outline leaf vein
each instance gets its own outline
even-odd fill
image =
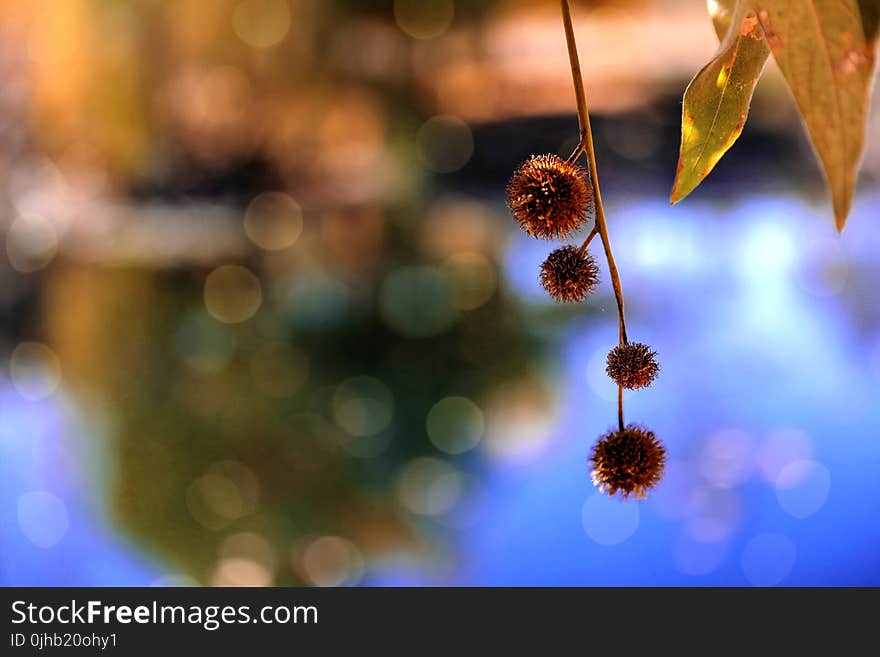
[[[703,159],[709,141],[712,136],[718,120],[724,102],[724,98],[729,86],[733,71],[738,55],[742,37],[741,36],[736,39],[735,46],[730,61],[730,66],[728,74],[725,79],[723,87],[716,106],[712,121],[707,132],[706,139],[704,140],[697,158],[694,163],[694,169],[699,171],[699,166]],[[732,24],[730,30],[736,29],[736,26]],[[725,65],[722,62],[722,70]]]

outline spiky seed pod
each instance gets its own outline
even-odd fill
[[[656,360],[656,354],[649,346],[642,343],[629,343],[615,347],[610,351],[607,357],[606,372],[617,384],[629,389],[638,389],[650,385],[656,377],[659,371],[659,365]]]
[[[515,171],[507,187],[508,204],[516,220],[532,236],[543,239],[564,239],[583,225],[593,208],[593,191],[583,167],[565,161],[553,154],[532,156]]]
[[[599,268],[592,255],[587,252],[582,252],[576,247],[568,245],[554,250],[542,264],[540,272],[540,281],[544,289],[557,301],[568,302],[579,302],[586,298],[597,284],[599,280],[598,276]]]
[[[666,460],[666,449],[652,431],[631,423],[622,430],[613,431],[601,437],[594,447],[590,459],[592,481],[602,492],[612,496],[619,493],[624,499],[631,495],[639,499],[646,497],[647,491],[656,485],[662,477]]]

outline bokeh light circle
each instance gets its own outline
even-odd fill
[[[386,385],[377,379],[365,376],[358,376],[347,380],[338,386],[334,393],[332,402],[334,419],[338,425],[350,435],[356,437],[372,436],[380,432],[390,424],[393,414],[394,404],[393,395]]]
[[[219,561],[217,565],[211,581],[211,586],[222,587],[265,587],[272,585],[272,576],[265,566],[254,560],[243,558],[224,558]]]
[[[394,15],[397,24],[403,32],[417,39],[430,39],[441,35],[449,29],[454,17],[454,0],[394,0]]]
[[[677,569],[682,573],[693,576],[705,575],[715,570],[723,564],[727,556],[728,549],[727,544],[714,542],[710,543],[695,540],[683,534],[675,543],[673,547],[673,561]]]
[[[791,571],[795,563],[797,550],[793,542],[787,536],[777,533],[766,533],[755,536],[747,543],[743,551],[741,559],[741,566],[744,574],[749,583],[755,586],[772,586],[781,582]]]
[[[347,440],[340,443],[343,450],[352,456],[363,459],[373,458],[385,452],[392,443],[394,436],[392,429],[387,429],[368,436],[351,437]]]
[[[781,507],[790,515],[797,518],[807,518],[820,510],[827,500],[831,483],[831,478],[828,469],[820,463],[812,460],[798,460],[790,463],[782,469],[776,480],[775,485],[777,499]]]
[[[287,0],[241,0],[234,9],[232,15],[232,26],[235,33],[245,44],[257,48],[266,48],[276,45],[284,39],[291,27],[291,13]]]
[[[442,515],[452,510],[459,500],[464,488],[463,476],[447,462],[431,457],[420,457],[409,462],[402,470],[398,478],[397,489],[398,498],[405,507],[415,514],[433,516]]]
[[[218,320],[225,323],[241,323],[251,318],[258,310],[262,302],[262,291],[259,279],[245,267],[236,265],[223,265],[210,272],[206,279],[204,289],[204,300],[207,311]]]
[[[334,587],[356,583],[361,575],[363,567],[363,560],[360,552],[354,544],[342,537],[329,535],[320,537],[310,542],[303,551],[301,557],[301,569],[312,585],[322,587]]]
[[[474,147],[473,135],[470,128],[464,121],[457,117],[448,115],[437,115],[425,121],[418,131],[416,141],[420,159],[427,169],[436,173],[451,173],[460,169],[469,161],[473,153]]]
[[[492,297],[497,285],[497,274],[494,266],[484,255],[474,252],[460,252],[450,256],[443,262],[442,269],[454,289],[456,306],[462,310],[473,310],[483,305]]]
[[[10,373],[14,387],[22,397],[30,401],[36,401],[47,398],[54,393],[61,381],[61,368],[60,361],[54,351],[46,345],[35,342],[22,342],[13,350],[10,361]]]
[[[626,501],[600,493],[594,493],[584,502],[581,515],[583,528],[588,536],[594,541],[602,545],[613,545],[622,543],[631,537],[639,527],[640,521],[639,505],[631,501]]]
[[[446,277],[435,268],[423,266],[399,268],[388,275],[383,282],[380,292],[379,307],[384,321],[394,330],[405,337],[420,338],[441,334],[453,325],[459,316],[454,301],[454,293]]]
[[[430,441],[440,450],[451,455],[461,454],[470,450],[478,445],[484,432],[484,419],[482,411],[472,400],[463,397],[451,396],[441,400],[434,405],[429,412],[426,419],[426,428]]]
[[[186,494],[186,503],[192,517],[201,525],[212,530],[221,529],[234,520],[249,515],[256,510],[259,499],[259,481],[251,469],[242,463],[232,460],[215,462],[200,477],[196,478],[188,488]]]
[[[689,506],[694,494],[696,486],[694,478],[694,465],[689,461],[671,458],[667,460],[663,480],[649,497],[648,501],[652,506],[656,514],[662,517],[672,519],[681,519],[687,517],[690,510]]]
[[[758,452],[757,459],[763,478],[767,481],[774,484],[782,471],[788,464],[800,460],[809,460],[813,453],[812,441],[806,433],[797,429],[784,429],[771,434],[761,446]]]
[[[485,407],[487,429],[483,443],[489,455],[497,459],[526,461],[533,458],[548,446],[551,433],[556,421],[552,392],[540,377],[526,376],[518,379],[507,381],[497,386],[488,397]]]
[[[245,233],[254,244],[267,251],[282,250],[291,246],[298,240],[303,228],[303,219],[301,207],[288,195],[278,192],[266,192],[255,197],[246,209],[243,222]]]
[[[47,549],[56,545],[66,535],[69,525],[69,518],[66,505],[59,497],[48,491],[32,491],[21,495],[18,501],[17,512],[19,526],[23,534],[34,544],[41,548]]]
[[[754,461],[753,456],[754,451],[753,440],[749,434],[739,429],[724,429],[711,434],[704,442],[701,448],[700,461],[700,471],[704,478],[713,485],[728,488],[737,486],[745,482],[751,475],[754,469]]]
[[[43,268],[49,264],[56,254],[58,246],[58,238],[54,225],[50,222],[37,217],[22,217],[16,219],[10,226],[6,235],[6,252],[11,266],[16,270],[23,273],[33,272]]]
[[[731,536],[742,520],[743,513],[741,497],[733,490],[728,488],[713,486],[708,486],[694,489],[688,501],[688,516],[685,523],[685,530],[690,537],[703,542],[716,542],[724,540]]]
[[[219,552],[221,559],[245,559],[260,564],[268,573],[274,573],[278,564],[278,559],[275,548],[267,538],[255,532],[240,532],[231,535],[223,540]]]

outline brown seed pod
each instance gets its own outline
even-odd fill
[[[652,432],[639,426],[631,424],[621,430],[613,431],[601,437],[594,447],[590,459],[592,481],[602,492],[612,496],[619,493],[624,499],[632,495],[639,499],[646,497],[647,491],[656,485],[662,478],[666,460],[666,449]]]
[[[568,245],[551,252],[546,260],[542,263],[540,273],[540,281],[544,289],[557,301],[570,302],[578,302],[586,298],[599,281],[598,275],[599,269],[592,255],[587,252],[582,252],[576,247]]]
[[[564,161],[555,154],[533,156],[516,170],[507,187],[508,204],[515,218],[526,232],[535,237],[543,239],[564,239],[583,225],[593,208],[593,191],[583,167]]]
[[[618,384],[628,389],[638,389],[650,385],[656,377],[659,371],[659,365],[656,360],[656,354],[649,346],[642,343],[628,343],[616,347],[610,351],[607,357],[606,373]]]

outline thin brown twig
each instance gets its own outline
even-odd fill
[[[619,273],[614,259],[607,228],[598,175],[588,108],[578,56],[570,9],[569,0],[561,0],[566,39],[571,67],[577,104],[577,111],[580,130],[580,141],[570,159],[576,159],[580,154],[585,152],[588,158],[589,172],[594,192],[596,223],[604,248],[618,308],[619,330],[619,341],[621,345],[627,342],[624,308],[624,301]]]
[[[624,308],[624,300],[620,278],[611,247],[601,194],[587,100],[578,55],[569,0],[561,0],[561,4],[566,40],[575,92],[580,133],[580,141],[568,161],[574,162],[582,153],[586,153],[595,200],[595,229],[599,233],[605,253],[612,285],[617,303],[619,331],[619,345],[627,344],[627,337]],[[618,417],[620,429],[624,429],[623,406],[623,389],[618,385]],[[587,239],[592,239],[592,233]]]
[[[597,225],[595,223],[591,231],[586,238],[580,247],[578,251],[581,256],[586,250],[589,246],[593,239],[599,232]]]

